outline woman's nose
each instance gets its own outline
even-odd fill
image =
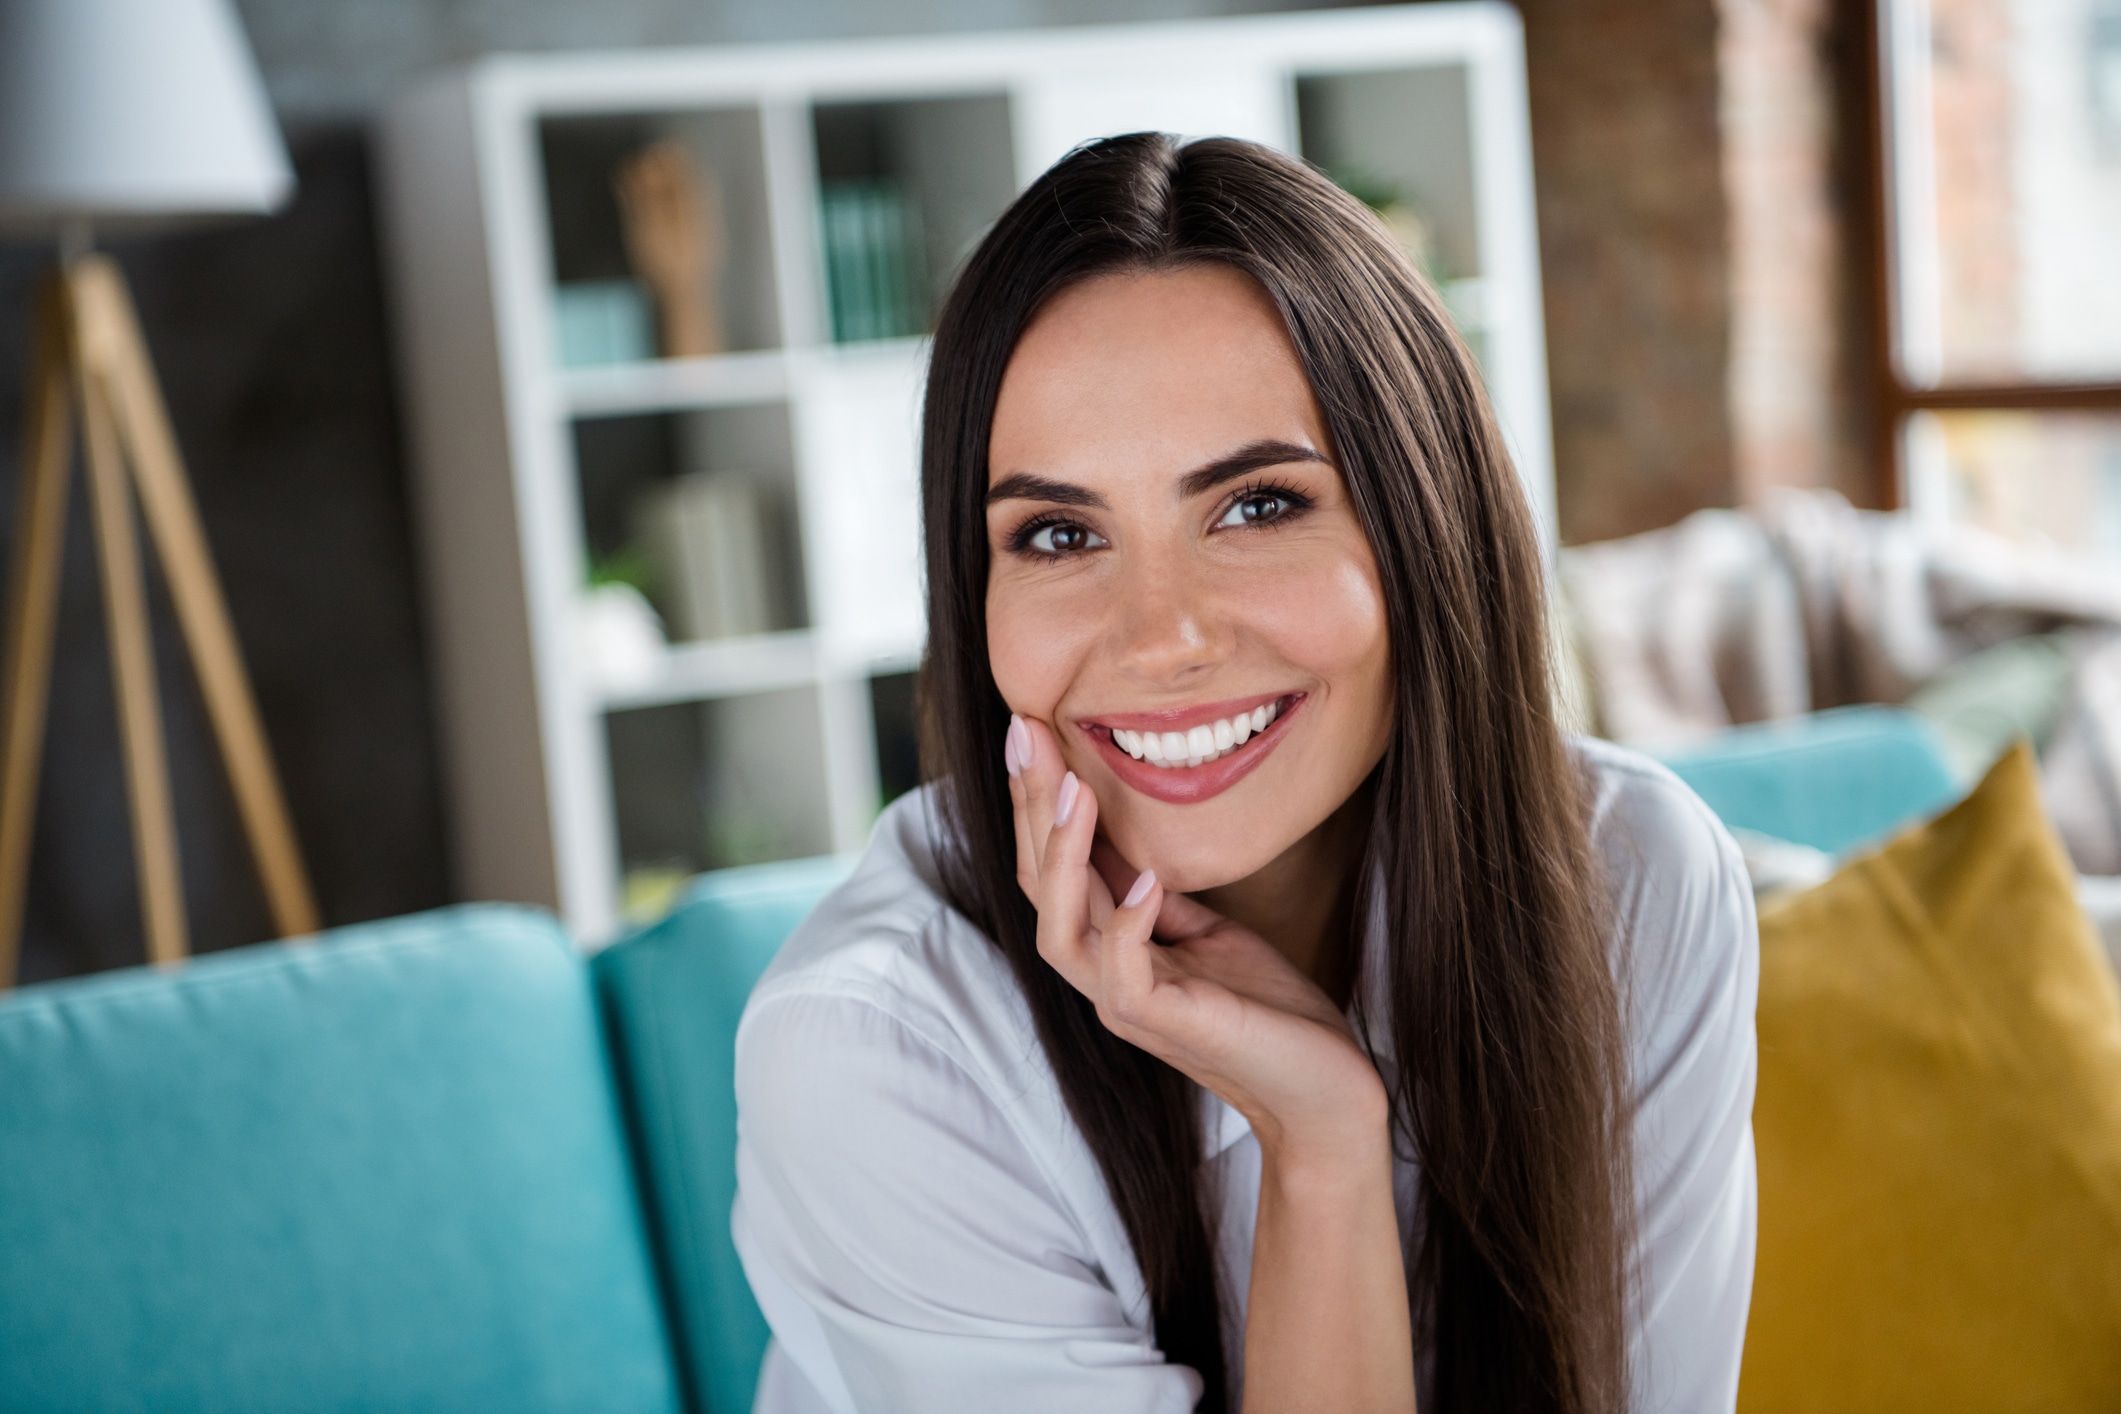
[[[1132,564],[1120,580],[1121,603],[1114,621],[1118,667],[1154,686],[1174,687],[1215,667],[1227,657],[1233,636],[1206,585],[1183,564]]]

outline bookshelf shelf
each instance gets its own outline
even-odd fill
[[[651,359],[561,371],[558,378],[566,413],[578,418],[732,407],[787,400],[796,372],[853,359],[895,357],[916,360],[924,356],[925,340],[919,336],[863,341],[821,349],[777,350],[680,359]]]
[[[809,630],[790,630],[776,633],[670,645],[653,676],[619,687],[604,687],[599,694],[600,707],[607,712],[711,700],[756,692],[815,685],[836,675],[867,678],[913,672],[919,664],[918,652],[870,658],[834,668],[817,635]]]
[[[786,399],[788,392],[787,356],[777,350],[696,358],[650,360],[567,370],[560,379],[567,411],[576,418],[734,406]]]
[[[915,779],[912,674],[923,648],[917,437],[927,331],[964,255],[1021,188],[1080,141],[1139,129],[1244,137],[1302,154],[1375,206],[1437,281],[1479,357],[1537,516],[1551,527],[1551,474],[1520,22],[1501,0],[1245,18],[843,43],[492,57],[433,76],[388,106],[378,136],[381,206],[397,311],[460,895],[547,904],[593,942],[677,871],[861,845],[881,803]],[[638,583],[679,641],[620,660],[590,650],[590,584]],[[606,588],[598,605],[638,603]]]
[[[715,699],[754,692],[813,685],[820,679],[820,659],[816,635],[807,629],[729,639],[676,644],[668,648],[654,678],[620,689],[606,689],[600,703],[606,712]]]

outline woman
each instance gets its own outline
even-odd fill
[[[1028,189],[973,255],[939,322],[926,402],[924,484],[931,640],[923,687],[931,786],[888,811],[860,868],[794,936],[752,998],[739,1038],[739,1251],[774,1333],[757,1401],[760,1410],[1411,1411],[1730,1409],[1752,1276],[1754,918],[1737,853],[1702,806],[1665,772],[1607,746],[1564,742],[1551,713],[1536,537],[1471,362],[1432,293],[1368,212],[1306,167],[1251,144],[1133,135],[1075,152]]]

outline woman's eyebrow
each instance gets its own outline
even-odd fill
[[[1264,467],[1301,462],[1330,464],[1325,456],[1311,448],[1275,439],[1263,439],[1249,443],[1186,474],[1179,482],[1180,497],[1185,500]],[[1012,499],[1033,500],[1054,504],[1104,509],[1109,505],[1101,494],[1078,485],[1026,473],[1013,473],[995,482],[986,493],[985,504],[992,505]]]
[[[1084,487],[1026,473],[1015,473],[1002,478],[991,485],[985,496],[985,503],[991,505],[1013,499],[1034,500],[1056,504],[1106,509],[1109,505],[1101,495]]]
[[[1274,439],[1262,439],[1246,445],[1187,474],[1179,483],[1180,497],[1189,499],[1237,478],[1266,467],[1301,462],[1330,464],[1324,455],[1313,449]]]

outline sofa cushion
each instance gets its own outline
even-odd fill
[[[675,1411],[676,1381],[585,968],[550,919],[526,910],[474,906],[344,930],[314,941],[207,956],[167,974],[147,969],[27,988],[0,1003],[0,1402],[12,1414],[40,1411]]]
[[[1758,1099],[1759,1257],[1739,1401],[1746,1414],[1860,1410],[1873,1414],[2121,1409],[2121,996],[2073,894],[2072,870],[2043,814],[2032,756],[2022,746],[2004,757],[1964,803],[1762,916]]]
[[[1961,795],[1935,727],[1917,714],[1893,707],[1857,706],[1736,728],[1661,758],[1733,830],[1745,830],[1835,853],[1872,844],[1901,826],[1943,808]]]
[[[769,1330],[749,1291],[729,1230],[736,1185],[735,1036],[749,993],[781,944],[824,895],[850,871],[852,860],[824,858],[727,870],[702,876],[664,919],[601,953],[594,962],[635,1124],[695,1405],[704,1414],[742,1414],[749,1409]]]

